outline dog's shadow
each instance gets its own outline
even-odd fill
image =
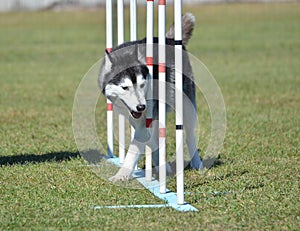
[[[60,152],[52,152],[39,155],[35,154],[23,154],[7,156],[0,156],[0,166],[18,165],[22,165],[30,163],[37,164],[35,163],[52,162],[61,162],[66,160],[70,160],[74,158],[78,158],[81,154],[78,152],[73,152],[64,151]]]
[[[73,152],[65,151],[57,152],[53,152],[42,154],[22,154],[7,156],[0,156],[0,166],[18,165],[33,164],[41,163],[46,162],[56,162],[69,161],[75,158],[82,158],[89,164],[96,164],[100,162],[104,159],[108,159],[106,155],[102,154],[97,150],[87,150],[89,151],[79,152]]]

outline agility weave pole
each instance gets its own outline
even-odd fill
[[[137,1],[135,0],[130,0],[130,41],[136,41],[137,39]],[[131,140],[135,139],[134,138],[134,136],[135,130],[133,126],[131,126]],[[137,164],[138,164],[137,162],[134,168],[136,170],[138,169]]]
[[[176,125],[176,172],[178,204],[184,204],[184,146],[183,141],[184,137],[183,130],[183,78],[182,73],[183,75],[182,60],[182,21],[181,17],[182,13],[182,5],[181,0],[174,0],[174,17],[175,39],[174,37],[175,43],[175,87],[176,91],[175,96]]]
[[[121,165],[123,163],[125,158],[125,154],[126,150],[125,151],[126,143],[126,136],[125,132],[126,122],[125,116],[120,113],[119,116],[119,157]],[[124,42],[124,0],[118,0],[117,5],[117,16],[118,14],[117,21],[118,41],[117,40],[118,45],[123,44]]]
[[[154,34],[153,36],[154,26],[154,2],[152,1],[147,1],[147,20],[146,18],[147,23],[146,28],[147,32],[146,37],[146,64],[149,70],[148,87],[147,95],[147,99],[151,99],[147,102],[148,111],[147,109],[146,126],[149,131],[150,130],[152,126],[153,112],[153,107],[152,103],[153,95],[153,40]],[[145,162],[146,180],[151,182],[152,178],[152,152],[151,148],[146,145],[145,151],[145,155],[146,163]]]
[[[114,127],[113,122],[113,105],[111,101],[107,99],[107,135],[108,153],[109,158],[114,156],[113,141],[114,137],[113,130]],[[112,0],[106,0],[106,48],[107,52],[111,52],[113,45],[113,29],[112,10]]]
[[[166,90],[166,26],[166,0],[158,0],[158,46],[159,98],[159,172],[159,181],[152,179],[152,150],[146,146],[146,172],[136,168],[132,176],[142,184],[147,189],[160,199],[164,200],[167,204],[157,205],[140,205],[118,206],[95,206],[94,209],[105,208],[152,208],[171,207],[179,211],[199,211],[184,201],[184,167],[183,122],[183,98],[182,65],[182,0],[174,0],[175,56],[175,78],[176,100],[175,104],[176,112],[176,171],[177,195],[166,188]],[[113,110],[111,101],[107,100],[107,123],[108,161],[120,167],[121,167],[125,157],[125,121],[119,117],[119,137],[123,139],[119,143],[121,152],[118,158],[113,156]],[[147,0],[147,25],[146,48],[146,63],[150,73],[149,86],[147,98],[152,100],[153,94],[153,83],[152,79],[153,73],[153,22],[154,0]],[[106,48],[109,53],[113,47],[112,10],[112,0],[106,0]],[[137,37],[137,31],[136,0],[131,0],[130,5],[130,27],[131,32],[130,41],[136,41]],[[123,0],[118,0],[118,44],[124,43],[124,4]],[[147,115],[146,126],[150,130],[152,122],[152,106],[150,103]]]
[[[166,30],[165,26],[166,22],[166,4],[165,0],[158,0],[158,61],[159,69],[158,67],[159,77],[158,75],[159,83],[159,87],[158,91],[159,95],[159,175],[160,189],[160,193],[166,193],[166,84],[165,86],[166,78],[166,35],[165,37]]]

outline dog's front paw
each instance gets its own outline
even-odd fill
[[[109,181],[114,182],[121,182],[128,181],[130,180],[130,176],[126,175],[124,175],[116,174],[116,175],[109,178]]]

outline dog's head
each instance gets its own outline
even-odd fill
[[[105,58],[100,71],[99,82],[103,94],[114,103],[120,100],[120,106],[127,109],[133,118],[137,119],[141,118],[142,114],[146,109],[147,78],[149,73],[147,66],[145,65],[143,56],[136,45],[133,45],[112,51],[111,53],[106,52]]]

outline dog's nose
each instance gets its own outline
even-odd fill
[[[138,112],[141,112],[145,110],[146,109],[146,105],[142,104],[141,104],[136,107]]]

